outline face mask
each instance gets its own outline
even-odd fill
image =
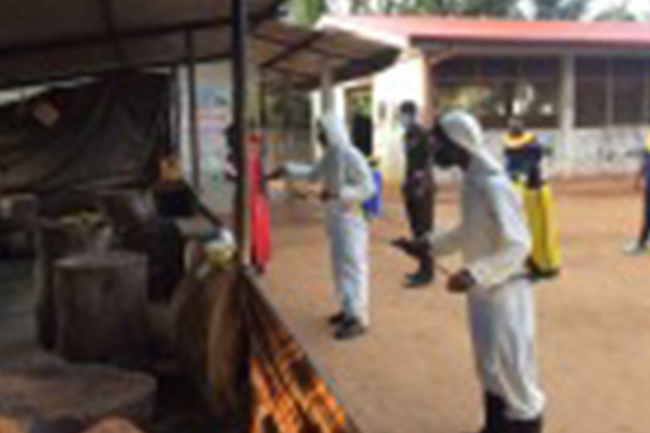
[[[440,130],[437,127],[433,132],[434,160],[435,165],[443,169],[448,169],[456,166],[460,163],[461,157],[461,149],[456,145]]]
[[[457,161],[456,152],[454,152],[453,148],[448,146],[442,146],[434,155],[434,159],[435,165],[443,169],[448,169],[453,167],[457,165]]]
[[[321,145],[325,148],[328,146],[328,139],[323,127],[320,124],[317,131],[317,139]]]
[[[407,128],[413,125],[414,121],[413,117],[409,115],[402,114],[400,117],[399,121],[401,126],[405,128]]]

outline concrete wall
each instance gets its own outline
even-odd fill
[[[394,181],[400,180],[403,174],[404,167],[403,146],[402,139],[403,133],[398,121],[398,108],[403,101],[412,100],[425,112],[427,89],[425,71],[422,58],[415,56],[407,56],[400,60],[392,67],[369,78],[348,82],[337,86],[333,89],[332,104],[334,111],[344,118],[348,118],[349,114],[346,105],[346,92],[351,88],[370,85],[372,92],[372,114],[375,127],[374,140],[374,156],[380,159],[381,168],[386,179]],[[321,115],[322,109],[322,97],[319,92],[315,92],[312,98],[312,105],[315,118]]]
[[[424,119],[428,94],[426,71],[421,58],[410,56],[401,60],[394,66],[375,76],[373,80],[374,97],[373,102],[373,116],[375,123],[375,148],[376,156],[380,158],[382,170],[386,179],[394,181],[401,181],[404,170],[403,130],[398,121],[399,107],[401,103],[407,100],[412,100],[419,106],[422,117],[421,122],[425,123],[428,119]]]
[[[643,126],[588,128],[570,128],[570,134],[562,133],[560,128],[541,130],[534,130],[547,142],[552,143],[555,150],[553,156],[548,159],[547,164],[549,175],[557,177],[571,177],[587,175],[629,173],[637,169],[640,149],[643,147],[645,134],[650,132],[650,125]],[[377,153],[382,159],[382,167],[386,179],[390,182],[400,182],[403,168],[402,139],[402,129],[396,124],[392,115],[382,117],[380,112],[382,104],[394,110],[403,99],[414,99],[421,107],[425,106],[428,90],[424,84],[423,75],[427,69],[419,58],[410,58],[373,77],[374,104],[375,108],[374,115],[376,134],[376,145]],[[505,130],[486,130],[487,146],[501,159],[502,153],[502,138]],[[562,136],[568,136],[567,142],[563,142]],[[443,174],[442,180],[448,176]]]

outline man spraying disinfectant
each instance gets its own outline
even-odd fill
[[[454,230],[434,234],[431,238],[401,242],[401,247],[410,255],[424,247],[429,248],[437,258],[457,252],[462,253],[464,263],[462,269],[450,276],[447,286],[449,292],[467,294],[469,323],[477,368],[483,392],[486,418],[481,433],[542,433],[542,416],[546,406],[546,398],[539,385],[534,347],[534,303],[532,286],[524,271],[525,262],[531,251],[531,237],[525,221],[524,211],[521,200],[500,164],[490,155],[484,144],[482,128],[474,117],[463,111],[454,111],[441,115],[433,129],[434,163],[441,168],[459,168],[463,174],[461,193],[461,221]]]
[[[336,288],[342,302],[342,310],[329,318],[329,322],[336,327],[335,338],[345,340],[364,334],[368,328],[370,320],[369,307],[369,250],[368,227],[363,208],[363,203],[375,194],[375,187],[370,167],[363,155],[352,143],[343,121],[332,113],[326,113],[318,124],[318,139],[324,149],[324,156],[314,165],[290,162],[271,177],[284,177],[295,180],[303,180],[322,183],[323,187],[320,198],[325,207],[326,227],[330,243],[330,250]]]

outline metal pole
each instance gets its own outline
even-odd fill
[[[188,58],[188,73],[187,80],[189,104],[189,137],[191,153],[191,183],[197,192],[201,193],[201,153],[198,128],[198,114],[196,92],[196,78],[195,57],[194,42],[191,32],[185,33],[185,40]]]
[[[333,81],[333,75],[332,70],[326,60],[323,65],[323,69],[321,73],[321,115],[322,115],[329,111],[334,109]]]
[[[247,82],[247,61],[248,57],[246,36],[248,32],[248,0],[231,0],[232,20],[232,69],[233,85],[232,90],[233,132],[232,136],[236,159],[237,170],[239,174],[235,197],[235,225],[238,248],[238,262],[242,265],[250,264],[250,209],[249,205],[250,187],[250,177],[248,171],[248,158],[246,146]]]
[[[569,54],[562,57],[560,61],[561,68],[560,87],[560,109],[559,113],[560,117],[559,122],[561,145],[561,156],[564,167],[568,171],[572,170],[572,162],[574,158],[572,133],[575,127],[575,60],[574,56]]]
[[[180,68],[176,65],[172,70],[173,82],[171,100],[172,111],[171,115],[173,147],[172,152],[175,156],[181,155],[180,154],[182,131],[181,124],[182,126],[182,93],[180,87],[181,79]]]

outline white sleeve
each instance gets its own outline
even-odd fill
[[[314,182],[319,181],[323,176],[324,162],[323,158],[314,164],[290,161],[285,163],[283,167],[287,178],[291,180]]]
[[[347,201],[362,202],[371,198],[375,194],[376,189],[369,163],[365,159],[360,153],[350,152],[345,154],[345,158],[343,170],[345,170],[344,178],[345,182],[340,192],[341,199]]]
[[[493,287],[499,285],[520,271],[531,250],[531,236],[525,221],[523,207],[514,190],[505,179],[487,179],[486,194],[490,207],[490,212],[500,240],[499,249],[492,254],[474,261],[465,267],[471,273],[480,287]]]
[[[458,251],[461,247],[463,236],[463,228],[462,223],[450,230],[439,233],[434,233],[430,239],[431,246],[434,256],[443,256],[450,255]]]

